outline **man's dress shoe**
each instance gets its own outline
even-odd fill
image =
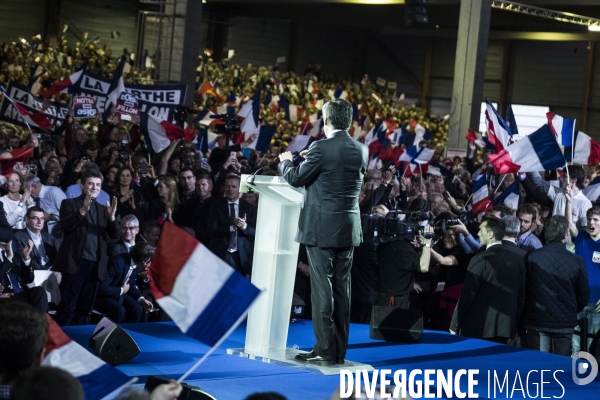
[[[301,361],[312,364],[321,365],[334,365],[335,363],[334,361],[325,359],[312,351],[311,352],[305,353],[300,353],[295,356],[295,360]]]

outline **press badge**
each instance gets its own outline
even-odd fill
[[[594,251],[593,255],[592,260],[594,263],[600,263],[600,252]]]

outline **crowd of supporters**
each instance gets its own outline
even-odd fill
[[[569,166],[567,170],[497,176],[488,161],[489,150],[480,150],[472,142],[466,157],[447,158],[442,155],[449,124],[445,118],[429,115],[417,107],[403,105],[397,94],[368,83],[323,76],[318,68],[308,66],[303,76],[270,67],[242,67],[229,60],[217,63],[205,57],[198,66],[197,89],[209,81],[213,90],[197,95],[195,109],[224,107],[227,96],[234,95],[236,111],[260,88],[261,92],[260,122],[277,127],[268,152],[249,150],[256,136],[228,144],[223,137],[217,146],[202,154],[193,143],[175,139],[161,154],[149,154],[137,125],[113,115],[110,122],[97,119],[76,123],[69,119],[48,138],[7,124],[1,125],[0,148],[7,151],[24,147],[34,147],[30,160],[13,165],[0,199],[3,209],[0,236],[2,267],[0,297],[6,302],[18,298],[43,311],[54,310],[57,321],[63,325],[91,323],[92,312],[107,315],[117,322],[135,322],[150,319],[167,319],[167,315],[152,315],[156,305],[149,290],[148,270],[156,244],[163,224],[172,222],[189,232],[242,275],[251,278],[258,195],[239,193],[240,175],[260,169],[263,175],[277,175],[278,157],[322,105],[340,93],[361,111],[351,130],[356,139],[364,141],[370,129],[381,120],[392,120],[400,127],[415,120],[434,135],[414,145],[436,149],[436,160],[450,174],[413,173],[398,163],[393,140],[370,165],[358,202],[362,214],[395,215],[389,211],[400,209],[424,215],[423,224],[445,222],[446,228],[430,243],[404,237],[385,245],[368,239],[356,251],[352,275],[352,321],[369,323],[372,305],[422,309],[426,327],[567,355],[583,347],[576,332],[579,319],[587,319],[590,332],[598,332],[600,300],[600,207],[593,206],[597,199],[587,198],[584,190],[597,175],[596,166]],[[38,91],[69,75],[74,67],[85,61],[95,73],[109,76],[122,58],[132,59],[126,51],[115,57],[107,47],[82,42],[71,48],[65,40],[53,48],[36,39],[30,44],[3,45],[0,55],[0,85],[10,79],[30,85],[42,71],[46,71]],[[301,248],[294,290],[308,306],[303,317],[310,317],[310,264]],[[480,178],[485,179],[490,203],[486,210],[473,214],[471,202],[473,185]],[[284,96],[289,104],[302,107],[302,116],[292,119],[267,97]],[[139,82],[156,78],[156,62],[141,70],[133,67],[127,78]],[[494,201],[517,180],[519,189],[518,202],[511,207]],[[33,280],[32,270],[54,270],[43,287],[27,287]],[[389,257],[385,250],[392,244],[401,257]]]

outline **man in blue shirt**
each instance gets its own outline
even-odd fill
[[[538,211],[530,204],[523,204],[517,208],[517,217],[520,222],[520,230],[516,242],[517,246],[529,253],[535,250],[543,247],[541,241],[535,236],[531,230],[531,227]]]
[[[587,210],[587,231],[583,229],[578,229],[572,221],[572,217],[570,212],[566,212],[566,216],[569,223],[572,240],[575,246],[575,254],[583,258],[586,268],[590,289],[590,302],[578,316],[578,320],[587,317],[588,321],[588,346],[582,350],[588,351],[593,335],[590,333],[596,333],[600,328],[600,207],[595,206]],[[570,188],[566,188],[565,192],[566,200],[566,210],[570,210],[572,198],[572,194]],[[580,347],[578,335],[573,335],[573,354],[579,351]]]

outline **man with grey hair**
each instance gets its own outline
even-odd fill
[[[129,214],[123,217],[120,224],[121,234],[121,238],[117,242],[109,244],[108,251],[108,256],[111,257],[129,253],[136,242],[136,237],[139,232],[139,221],[136,216]]]
[[[502,241],[502,246],[507,250],[523,258],[524,259],[528,252],[518,247],[516,243],[516,239],[520,232],[520,221],[517,217],[510,215],[506,215],[501,218],[505,225],[505,233],[504,237]]]
[[[352,106],[341,98],[325,103],[323,110],[324,132],[328,140],[314,141],[304,155],[305,161],[294,167],[292,153],[286,152],[280,155],[279,172],[291,186],[305,188],[304,205],[300,213],[296,241],[306,245],[310,271],[313,326],[316,339],[316,343],[311,352],[297,354],[296,359],[309,363],[325,365],[339,364],[344,362],[348,342],[350,311],[350,271],[352,264],[354,247],[359,246],[362,241],[362,233],[358,200],[368,160],[368,149],[349,135],[348,130],[352,121]]]
[[[59,218],[61,203],[66,197],[65,193],[58,187],[52,186],[47,186],[42,184],[39,177],[32,175],[27,175],[24,179],[24,185],[25,189],[29,189],[31,197],[35,200],[35,205],[39,207],[44,211],[47,224],[48,232],[55,237],[60,238],[62,233],[59,222],[60,216]]]

